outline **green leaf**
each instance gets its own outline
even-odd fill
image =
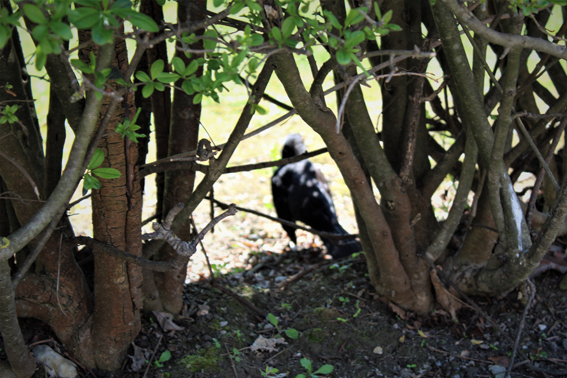
[[[298,338],[298,334],[297,330],[293,329],[289,329],[285,330],[285,332],[288,337],[292,339],[296,339]]]
[[[47,37],[49,30],[49,26],[45,25],[40,24],[40,25],[35,26],[32,31],[32,35],[35,40],[37,41],[41,41]]]
[[[6,44],[10,37],[11,33],[11,29],[3,25],[0,25],[0,49],[2,49]]]
[[[349,52],[346,51],[341,49],[336,52],[336,58],[338,63],[342,65],[346,65],[350,63],[351,59]]]
[[[344,47],[344,48],[349,50],[361,43],[365,40],[365,36],[364,32],[359,30],[354,32],[349,36],[345,42]]]
[[[215,7],[219,7],[223,5],[224,4],[224,0],[214,0],[213,3]]]
[[[135,75],[136,78],[142,82],[149,83],[147,82],[152,82],[152,80],[145,72],[141,71],[137,71]]]
[[[383,19],[382,18],[381,12],[379,7],[378,2],[374,2],[374,7],[377,19],[379,20]]]
[[[170,351],[168,350],[166,350],[160,355],[159,362],[165,362],[171,359],[172,356]]]
[[[96,8],[101,9],[99,1],[95,0],[74,0],[75,3],[78,4],[88,7]]]
[[[194,96],[193,100],[193,104],[197,104],[201,102],[203,97],[203,94],[202,93],[198,93]]]
[[[88,190],[93,189],[100,189],[100,184],[99,180],[89,174],[85,174],[84,176],[83,189],[83,195],[85,195]]]
[[[184,75],[184,72],[186,67],[184,61],[180,58],[176,56],[172,60],[172,64],[174,68],[175,71],[182,75]]]
[[[285,39],[291,36],[292,33],[295,28],[295,22],[293,17],[289,17],[284,20],[284,21],[282,25],[282,29],[281,29],[284,40]]]
[[[44,54],[49,54],[53,52],[52,46],[51,44],[47,38],[44,39],[40,41],[38,48],[41,47],[42,52],[46,53]]]
[[[244,2],[241,2],[234,4],[230,9],[229,13],[233,15],[237,14],[238,13],[244,8],[245,4]]]
[[[258,63],[259,63],[258,59],[254,58],[253,58],[249,60],[248,65],[249,71],[252,73],[254,73],[258,67]]]
[[[282,35],[280,29],[277,27],[273,27],[271,32],[275,40],[279,42],[280,41],[282,41]]]
[[[383,17],[381,21],[385,24],[388,24],[391,19],[393,14],[393,10],[389,10]]]
[[[196,60],[192,60],[183,73],[183,76],[188,76],[196,72],[199,67],[198,61]],[[210,66],[208,67],[212,69]],[[215,59],[213,62],[216,61]]]
[[[150,72],[152,80],[155,80],[159,74],[163,72],[164,68],[164,61],[160,59],[154,62],[151,67]]]
[[[399,25],[395,24],[388,24],[384,26],[394,31],[401,31],[402,29]],[[566,1],[567,3],[567,0]]]
[[[47,56],[47,54],[42,50],[41,45],[39,45],[36,50],[35,66],[38,71],[42,70],[45,65]]]
[[[104,24],[103,20],[100,20],[92,29],[92,38],[95,43],[101,46],[113,42],[113,29],[107,29]]]
[[[310,374],[312,369],[312,364],[310,360],[306,358],[302,358],[300,361],[300,363]]]
[[[154,82],[154,86],[156,90],[160,91],[164,91],[165,87],[163,83],[159,82]]]
[[[150,32],[158,32],[159,28],[156,22],[150,17],[144,14],[140,13],[134,13],[129,16],[128,20],[135,26],[140,29]]]
[[[165,0],[156,0],[158,4],[159,5],[163,7],[165,4]]]
[[[27,17],[33,22],[38,24],[42,24],[46,22],[47,21],[42,11],[37,5],[29,3],[25,3],[23,7],[24,12]]]
[[[72,23],[79,29],[89,29],[93,27],[99,20],[101,15],[98,9],[89,8],[81,7],[83,8],[78,8],[69,12],[69,18]]]
[[[51,22],[49,25],[52,31],[59,36],[65,40],[70,40],[73,36],[71,29],[66,23],[58,21],[54,21],[56,22]]]
[[[231,67],[234,68],[236,68],[240,66],[240,65],[246,57],[247,51],[245,50],[243,50],[235,57],[231,63]]]
[[[271,313],[270,312],[267,316],[267,317],[271,324],[273,324],[277,329],[278,325],[278,321],[276,317]]]
[[[303,374],[299,374],[294,378],[305,378],[307,377]]]
[[[180,75],[173,73],[165,72],[163,72],[159,74],[158,73],[157,80],[163,83],[169,83],[177,81],[180,77]]]
[[[152,95],[152,94],[154,90],[154,84],[153,82],[149,82],[144,86],[142,90],[142,94],[144,98],[147,98]]]
[[[212,29],[208,30],[204,33],[205,38],[206,36],[215,40],[207,39],[203,39],[204,48],[207,50],[214,50],[217,44],[217,41],[218,35],[216,31]]]
[[[359,7],[361,8],[351,9],[349,12],[345,20],[345,27],[350,27],[348,26],[354,25],[360,22],[364,19],[364,15],[360,14],[359,10],[365,13],[366,13],[367,9],[364,7]]]
[[[185,80],[182,85],[182,89],[184,90],[186,94],[191,95],[195,93],[195,91],[191,83],[191,80]]]
[[[261,45],[264,41],[263,37],[261,35],[257,34],[252,34],[250,40],[250,46],[257,46]]]
[[[99,177],[105,179],[113,179],[121,177],[121,173],[116,169],[112,168],[99,168],[92,170],[92,172]]]
[[[326,10],[325,9],[324,13],[328,20],[329,21],[331,22],[332,26],[342,31],[343,27],[338,21],[338,20],[330,11]]]
[[[252,0],[245,0],[246,4],[249,8],[249,9],[253,11],[260,12],[262,9],[261,5],[256,2]]]
[[[97,148],[94,153],[91,159],[87,168],[87,169],[91,170],[96,168],[100,166],[102,163],[104,159],[104,153],[102,149],[98,148]]]
[[[313,374],[330,374],[332,371],[333,373],[334,368],[332,365],[327,364],[322,366]]]

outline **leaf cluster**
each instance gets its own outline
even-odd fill
[[[18,116],[17,118],[16,113],[18,109],[18,105],[6,105],[6,106],[2,111],[2,115],[0,118],[0,124],[4,124],[7,122],[10,124],[12,124],[19,121]]]
[[[86,195],[87,192],[92,189],[100,189],[101,185],[100,182],[94,175],[104,179],[113,179],[121,177],[121,173],[117,169],[111,168],[98,168],[104,160],[104,154],[103,149],[97,148],[94,153],[87,168],[87,172],[84,174],[83,191],[83,195]]]

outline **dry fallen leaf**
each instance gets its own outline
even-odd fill
[[[144,364],[146,359],[143,352],[143,351],[144,350],[133,343],[132,344],[134,348],[134,356],[127,355],[132,359],[132,363],[131,367],[132,371],[137,372],[141,370]]]
[[[276,348],[277,344],[287,344],[283,338],[272,338],[268,339],[263,337],[264,336],[259,336],[249,348],[253,351],[261,351],[263,350],[271,352],[274,351],[279,351]]]
[[[164,312],[152,311],[153,314],[156,318],[159,324],[164,331],[179,331],[184,329],[184,327],[181,327],[177,325],[173,322],[172,315],[169,313]]]
[[[430,275],[434,288],[436,296],[437,301],[446,311],[450,313],[452,318],[457,320],[456,312],[463,306],[453,295],[451,295],[439,278],[435,270],[431,270]]]
[[[497,365],[505,367],[508,367],[510,361],[508,357],[506,356],[499,356],[495,357],[490,357],[487,359],[493,362]]]
[[[210,307],[206,305],[199,305],[199,311],[197,311],[197,316],[203,316],[208,314],[209,312]]]
[[[389,302],[388,305],[391,309],[394,312],[404,320],[406,319],[406,313],[403,309],[391,302]]]

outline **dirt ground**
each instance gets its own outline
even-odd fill
[[[214,285],[207,279],[186,285],[184,315],[172,321],[183,329],[166,331],[160,326],[158,316],[144,314],[142,330],[131,349],[122,371],[112,374],[81,370],[80,377],[130,378],[235,377],[296,377],[299,373],[309,377],[304,359],[311,361],[312,373],[324,365],[333,366],[331,374],[313,374],[319,377],[504,377],[499,374],[509,362],[512,346],[505,336],[491,326],[488,318],[467,307],[458,312],[459,321],[453,321],[444,312],[434,312],[425,317],[395,312],[375,294],[365,274],[365,264],[362,256],[339,261],[325,259],[320,248],[310,247],[293,251],[288,249],[283,253],[258,252],[250,254],[250,262],[255,268],[246,271],[238,270],[217,277]],[[555,272],[549,272],[536,279],[537,293],[534,305],[528,312],[519,347],[526,357],[517,356],[513,377],[545,377],[567,375],[567,303],[564,292],[557,288],[562,277]],[[515,340],[523,309],[517,290],[500,299],[476,299],[478,304],[501,328],[506,336]],[[48,330],[32,321],[23,323],[26,335],[50,337]],[[305,271],[310,271],[297,280],[282,286],[286,279]],[[255,351],[254,345],[260,337],[271,340]],[[219,285],[240,296],[245,301],[218,289]],[[64,352],[64,348],[52,341],[51,346]],[[41,368],[34,377],[45,377]],[[272,322],[263,314],[273,314]],[[273,373],[262,375],[271,369]]]

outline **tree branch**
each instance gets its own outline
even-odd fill
[[[567,59],[567,52],[565,46],[561,46],[539,38],[498,32],[486,26],[469,10],[463,7],[455,0],[440,0],[440,4],[445,5],[462,23],[481,36],[490,42],[509,48],[518,47],[543,52],[562,59]]]

